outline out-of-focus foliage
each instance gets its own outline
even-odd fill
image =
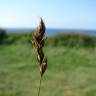
[[[6,36],[7,37],[6,31],[4,29],[0,29],[0,44],[3,44],[5,41]]]
[[[61,33],[63,34],[58,34],[52,37],[49,37],[48,42],[49,45],[57,47],[55,46],[61,46],[74,47],[92,47],[96,46],[96,37],[94,36],[95,37],[87,35],[78,33]]]
[[[58,46],[73,47],[95,47],[96,45],[96,36],[91,36],[83,34],[77,33],[59,33],[53,36],[49,36],[47,39],[47,41],[46,46],[50,46],[54,47]],[[6,38],[5,37],[7,35],[4,33],[3,34],[1,37],[3,38],[2,40],[4,40],[4,39],[5,38],[6,44],[18,44],[23,43],[24,45],[24,43],[32,45],[31,44],[32,36],[32,32],[26,32],[22,33],[9,33]]]
[[[31,33],[27,32],[29,33],[25,32],[27,33],[9,33],[8,35],[7,42],[5,43],[10,44],[17,44],[20,43],[18,44],[22,43],[24,44],[25,43],[31,43],[32,33],[30,32]]]
[[[89,36],[80,34],[76,34],[70,33],[71,34],[65,33],[67,34],[63,33],[62,34],[58,34],[54,36],[50,37],[48,37],[44,51],[45,53],[48,58],[48,69],[44,78],[43,83],[42,90],[41,92],[42,96],[96,96],[96,49],[95,45],[96,37]],[[35,63],[36,59],[34,51],[32,47],[31,41],[32,37],[32,32],[28,32],[26,33],[8,33],[4,38],[2,44],[5,46],[0,46],[0,96],[37,96],[37,87],[39,83],[39,79],[38,64]]]

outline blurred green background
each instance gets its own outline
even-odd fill
[[[44,48],[44,52],[48,59],[48,67],[43,79],[41,91],[41,96],[96,96],[96,37],[94,36],[90,36],[82,34],[76,33],[60,33],[62,34],[57,34],[53,36],[49,36],[46,41],[45,47]],[[6,33],[5,30],[1,29],[0,32],[0,96],[37,96],[37,94],[39,83],[40,76],[39,71],[39,67],[36,60],[36,55],[33,47],[31,43],[32,36],[32,32],[18,33]]]

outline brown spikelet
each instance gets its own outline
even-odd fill
[[[47,66],[47,58],[45,58],[41,65],[40,70],[41,78],[46,70]]]

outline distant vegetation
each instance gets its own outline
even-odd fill
[[[7,35],[5,30],[4,29],[0,29],[0,44],[3,44],[5,39],[6,39]]]
[[[75,47],[95,47],[96,45],[96,38],[95,36],[91,36],[83,34],[77,33],[59,33],[53,36],[48,37],[46,46],[55,46],[53,47],[60,46]],[[20,33],[13,33],[5,34],[7,33],[3,30],[0,30],[0,44],[4,44],[2,43],[9,44],[15,44],[22,43],[31,44],[32,34],[32,32]]]
[[[49,38],[49,42],[48,40],[49,45],[56,46],[61,46],[74,47],[95,47],[96,45],[96,37],[95,36],[91,36],[79,33],[60,33],[62,34],[57,34],[54,36]]]

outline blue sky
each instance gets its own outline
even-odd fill
[[[36,27],[39,21],[39,20],[41,16],[44,20],[46,25],[46,27],[51,28],[63,28],[80,29],[96,29],[96,0],[0,0],[0,27],[8,28],[12,27],[13,28],[20,27],[29,28]]]

